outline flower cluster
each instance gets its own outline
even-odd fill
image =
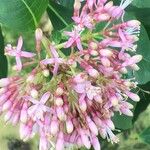
[[[131,20],[126,22],[116,21],[123,17],[125,12],[124,9],[130,4],[132,0],[122,0],[120,6],[114,6],[112,1],[102,0],[87,0],[82,8],[80,0],[75,0],[74,7],[74,16],[73,14],[74,25],[72,31],[66,31],[62,34],[68,40],[57,45],[51,40],[48,50],[46,47],[47,53],[46,59],[41,56],[41,51],[43,39],[43,32],[38,28],[35,33],[37,55],[30,52],[23,51],[23,41],[21,36],[16,47],[12,47],[11,45],[7,45],[5,49],[5,54],[16,58],[16,66],[12,68],[17,70],[16,76],[0,79],[0,111],[5,113],[5,121],[10,122],[15,125],[20,122],[20,135],[21,139],[26,140],[32,138],[35,134],[39,134],[40,138],[39,150],[48,150],[51,146],[58,150],[62,150],[66,147],[73,145],[79,147],[85,146],[89,150],[92,146],[96,150],[100,150],[100,145],[98,135],[116,144],[119,140],[113,132],[116,129],[112,119],[116,112],[129,116],[133,115],[131,110],[134,106],[127,100],[129,98],[134,101],[139,101],[140,99],[138,95],[132,92],[132,89],[136,88],[136,83],[133,78],[128,78],[127,73],[139,70],[137,63],[141,61],[142,56],[136,54],[137,41],[140,29],[140,22],[136,20]],[[26,75],[19,74],[26,66],[33,66],[31,72]],[[60,49],[65,47],[65,51],[71,50],[70,55],[66,56]],[[97,26],[104,24],[103,29]],[[27,61],[28,57],[32,61]],[[33,64],[37,64],[36,68]]]

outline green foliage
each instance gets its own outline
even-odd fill
[[[142,25],[141,27],[141,31],[139,39],[140,39],[137,44],[138,44],[137,51],[137,53],[142,55],[143,57],[142,61],[137,65],[140,67],[140,70],[136,72],[135,71],[135,76],[139,84],[143,84],[147,83],[150,79],[150,41],[146,31],[144,27]]]
[[[116,128],[122,130],[126,130],[132,128],[132,117],[124,116],[126,115],[121,115],[118,113],[116,113],[113,118],[114,119],[112,119],[114,123]]]
[[[148,0],[134,0],[132,4],[137,7],[140,8],[150,8],[150,1]]]
[[[4,25],[14,30],[21,32],[21,31],[25,31],[25,32],[33,30],[38,26],[38,21],[39,23],[40,19],[44,12],[47,7],[48,3],[48,0],[0,0],[0,24],[1,22],[3,26]]]
[[[4,38],[2,34],[1,27],[0,29],[0,78],[6,77],[7,75],[7,60],[5,55],[4,54]]]
[[[141,140],[148,144],[150,144],[150,127],[149,127],[145,129],[139,136]]]
[[[64,28],[69,25],[72,21],[71,17],[73,13],[72,10],[68,9],[69,8],[66,8],[63,6],[51,1],[50,0],[48,6],[47,11],[49,16],[52,23],[53,27],[55,30],[59,30]]]

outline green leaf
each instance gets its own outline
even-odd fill
[[[59,44],[62,38],[62,36],[61,32],[54,30],[53,29],[51,36],[52,34],[51,39],[51,40],[57,44]]]
[[[132,128],[132,117],[130,117],[123,115],[118,114],[120,113],[115,113],[114,117],[112,119],[115,125],[115,127],[121,130],[126,130]]]
[[[142,141],[148,144],[150,144],[150,127],[149,127],[143,131],[139,136]]]
[[[146,83],[148,84],[143,85],[139,85],[137,86],[141,89],[140,90],[138,94],[140,96],[140,100],[137,104],[135,108],[134,113],[133,122],[135,122],[138,118],[139,115],[144,111],[145,111],[150,103],[150,82]]]
[[[139,8],[150,8],[150,0],[134,0],[132,3],[133,5]]]
[[[1,27],[0,30],[0,78],[3,78],[7,76],[7,68],[8,64],[7,66],[7,60],[5,55],[4,54],[4,38],[2,34]]]
[[[53,27],[55,30],[59,30],[64,28],[69,25],[72,21],[72,19],[71,18],[73,13],[72,10],[69,9],[54,2],[50,1],[49,2],[47,10],[49,16],[52,23]]]
[[[48,0],[0,0],[0,24],[1,22],[3,26],[4,25],[16,31],[22,32],[23,31],[29,31],[33,30],[38,26],[38,22],[39,22],[41,17],[46,9],[48,4]]]
[[[149,80],[150,82],[150,41],[146,31],[144,27],[142,25],[141,27],[141,31],[138,43],[136,44],[138,44],[137,53],[142,55],[143,56],[143,60],[137,65],[141,68],[140,69],[139,71],[135,72],[135,76],[139,83],[140,84],[144,84],[148,82]]]
[[[74,0],[57,0],[57,2],[63,6],[68,8],[71,9],[72,9],[74,4]]]

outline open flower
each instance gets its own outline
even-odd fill
[[[39,101],[34,99],[33,98],[28,96],[24,98],[27,99],[33,103],[31,107],[29,107],[28,112],[29,116],[34,120],[44,120],[44,117],[43,116],[45,112],[49,112],[50,110],[51,109],[47,106],[45,104],[50,97],[50,92],[46,92],[41,98]]]
[[[16,48],[14,48],[10,45],[7,45],[5,49],[5,54],[7,55],[16,57],[16,70],[21,71],[22,67],[21,57],[27,58],[31,58],[35,56],[35,54],[30,52],[22,51],[23,41],[22,37],[20,36],[18,40],[18,43]]]
[[[56,75],[58,71],[59,65],[64,63],[64,59],[59,57],[59,56],[56,50],[53,46],[50,46],[50,49],[52,54],[52,58],[49,58],[41,61],[41,64],[47,65],[50,64],[54,64],[53,74]]]

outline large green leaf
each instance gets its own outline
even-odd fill
[[[144,84],[148,82],[149,80],[150,82],[150,41],[146,31],[144,27],[142,25],[141,27],[141,31],[138,43],[137,53],[142,55],[143,56],[143,60],[139,63],[140,70],[136,72],[135,73],[136,79],[138,80],[139,84]]]
[[[55,30],[59,30],[64,28],[69,25],[72,21],[72,19],[71,18],[73,13],[72,10],[69,9],[54,2],[50,0],[48,6],[47,11],[53,26]]]
[[[139,8],[150,8],[150,0],[134,0],[132,3],[133,5]]]
[[[143,131],[139,136],[141,140],[150,145],[150,127],[149,127]]]
[[[25,31],[34,30],[37,25],[38,27],[38,23],[45,10],[46,9],[48,4],[48,0],[0,0],[0,24],[1,22],[3,26],[4,25],[14,30],[21,31]]]
[[[57,2],[63,6],[68,8],[71,9],[73,8],[74,0],[57,0]]]
[[[0,29],[0,78],[6,77],[7,75],[7,60],[5,55],[4,54],[4,38],[2,34],[1,27]]]
[[[140,96],[140,100],[137,104],[135,109],[134,112],[133,122],[135,122],[137,120],[139,115],[144,111],[145,111],[150,103],[150,82],[146,83],[148,84],[142,85],[138,85],[140,89],[141,88],[138,94]]]
[[[126,130],[132,128],[132,117],[124,116],[126,115],[121,115],[118,113],[116,113],[114,117],[112,119],[115,125],[115,127],[121,130]]]

